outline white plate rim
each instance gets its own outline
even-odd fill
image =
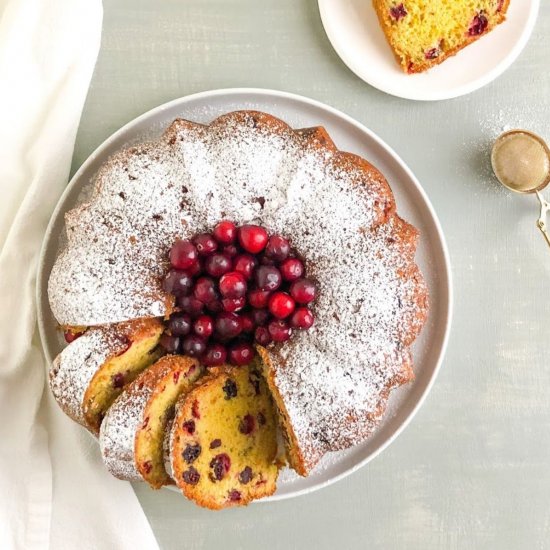
[[[349,69],[362,80],[377,89],[388,94],[405,99],[420,101],[439,101],[459,97],[475,91],[485,86],[500,76],[513,64],[525,47],[535,26],[540,6],[540,0],[531,0],[529,16],[520,36],[508,55],[493,67],[493,69],[476,79],[448,91],[440,91],[436,88],[433,92],[421,91],[417,92],[414,87],[405,87],[397,88],[391,87],[382,79],[378,79],[373,75],[365,72],[362,67],[353,61],[342,46],[335,28],[330,23],[330,13],[329,6],[334,4],[334,0],[318,0],[318,6],[322,24],[328,39],[336,53]]]
[[[433,386],[440,370],[449,340],[454,306],[454,297],[450,257],[445,237],[438,217],[425,191],[410,169],[394,150],[371,130],[348,115],[337,109],[319,101],[293,93],[263,88],[247,88],[243,87],[209,90],[188,95],[172,100],[154,108],[131,120],[101,143],[87,158],[75,173],[62,193],[50,218],[44,237],[39,257],[36,281],[37,319],[41,344],[48,366],[53,360],[48,350],[44,312],[42,308],[44,301],[42,290],[45,262],[53,226],[72,188],[89,165],[114,141],[130,129],[145,119],[181,103],[222,96],[239,95],[257,95],[275,99],[280,98],[310,105],[342,119],[367,135],[381,147],[406,174],[423,200],[436,230],[436,235],[439,241],[444,262],[445,272],[442,280],[447,298],[446,311],[442,341],[435,365],[424,390],[407,416],[392,434],[379,447],[345,471],[317,484],[283,494],[276,494],[254,502],[273,502],[293,498],[319,490],[345,478],[363,467],[388,447],[407,427],[425,401]]]

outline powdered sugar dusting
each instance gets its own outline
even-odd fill
[[[377,170],[343,154],[312,143],[275,120],[256,113],[231,113],[206,127],[177,120],[158,143],[135,147],[114,157],[99,174],[92,202],[67,215],[68,247],[58,260],[49,284],[51,307],[59,321],[72,324],[92,324],[165,313],[166,299],[159,286],[168,250],[176,236],[186,237],[212,228],[222,218],[241,223],[259,222],[270,232],[282,233],[305,258],[308,275],[317,281],[320,295],[313,308],[317,320],[312,330],[298,334],[287,344],[272,351],[276,381],[301,449],[312,466],[325,451],[344,448],[364,439],[376,424],[389,389],[411,378],[409,345],[423,325],[427,309],[425,285],[414,264],[416,233],[392,213],[392,194]]]

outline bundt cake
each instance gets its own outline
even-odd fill
[[[172,473],[177,485],[185,495],[202,506],[213,509],[244,505],[255,499],[270,495],[275,491],[279,467],[276,462],[277,450],[277,424],[275,412],[269,392],[257,366],[253,364],[236,368],[226,367],[217,367],[179,402],[171,434],[171,453]]]
[[[132,383],[128,385],[108,410],[101,426],[99,441],[104,462],[110,472],[118,478],[137,481],[147,481],[155,490],[166,484],[173,483],[165,468],[163,444],[168,422],[173,418],[176,402],[179,396],[189,390],[204,370],[197,361],[185,356],[168,355],[163,357],[139,375]]]
[[[92,327],[70,344],[55,362],[56,374],[65,355],[70,355],[75,376],[89,379],[104,359],[88,362],[86,350],[68,351],[91,334],[100,334],[142,317],[161,327],[163,353],[187,354],[211,369],[203,384],[192,390],[206,407],[205,394],[225,377],[239,385],[243,374],[257,366],[214,367],[227,359],[234,365],[246,365],[254,356],[250,334],[254,336],[266,381],[278,409],[287,442],[290,464],[301,474],[306,476],[326,452],[344,449],[363,441],[376,427],[392,389],[413,379],[410,347],[428,317],[428,291],[414,259],[418,232],[397,215],[393,194],[383,175],[365,159],[338,150],[323,127],[295,130],[273,116],[255,111],[238,111],[221,116],[206,126],[176,119],[157,141],[134,146],[114,155],[97,173],[91,199],[66,215],[67,240],[51,272],[48,290],[52,310],[60,325]],[[225,471],[216,456],[235,452],[237,446],[212,452],[208,444],[200,458],[186,460],[174,450],[177,445],[206,445],[202,436],[211,437],[225,420],[208,416],[206,432],[184,433],[183,422],[189,421],[189,393],[178,407],[180,421],[173,422],[171,459],[177,482],[191,498],[212,507],[242,503],[273,490],[275,477],[266,474],[263,493],[230,487],[228,482],[208,486],[210,463]],[[241,413],[241,400],[211,404],[226,411],[229,419]],[[97,431],[104,411],[92,417]],[[195,485],[183,481],[184,471],[189,480],[203,479]],[[274,238],[273,251],[268,255],[268,243]],[[51,384],[59,396],[61,384]]]
[[[431,67],[440,63],[489,32],[504,21],[510,0],[455,0],[451,1],[413,0],[372,0],[383,30],[398,62],[406,73],[417,73],[425,71]]]
[[[119,324],[90,328],[75,339],[55,358],[50,371],[49,380],[51,390],[59,405],[67,415],[87,428],[93,433],[97,434],[105,412],[121,392],[124,386],[130,382],[144,369],[156,360],[162,354],[157,346],[163,330],[163,324],[157,319],[139,319]]]

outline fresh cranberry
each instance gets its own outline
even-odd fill
[[[255,280],[257,287],[261,290],[268,291],[272,291],[278,289],[282,282],[281,272],[274,266],[261,265],[255,272]]]
[[[265,250],[265,256],[275,261],[280,262],[284,260],[288,257],[290,250],[290,245],[288,240],[283,237],[279,235],[274,235],[269,238]]]
[[[267,346],[272,340],[271,336],[267,327],[261,326],[256,328],[254,336],[256,341],[262,346]]]
[[[297,302],[301,304],[305,304],[309,303],[315,299],[316,293],[316,288],[314,284],[311,280],[307,279],[300,279],[293,282],[290,287],[290,294]]]
[[[213,233],[214,236],[217,241],[223,244],[228,244],[232,243],[235,239],[237,235],[237,229],[234,223],[230,221],[225,220],[218,223],[215,227]]]
[[[235,245],[231,244],[223,247],[223,253],[227,256],[232,258],[236,256],[239,252],[238,248]]]
[[[229,456],[225,453],[221,453],[212,458],[211,462],[209,464],[213,471],[213,478],[218,481],[222,480],[229,471],[231,466],[231,461]]]
[[[187,314],[176,314],[171,316],[168,322],[168,328],[171,334],[177,336],[185,336],[190,333],[192,324],[190,316]]]
[[[178,307],[183,311],[181,312],[187,313],[193,318],[198,316],[203,313],[204,304],[192,296],[185,296],[181,297],[178,297],[177,303]]]
[[[477,36],[481,34],[486,30],[488,25],[488,21],[486,17],[483,12],[479,12],[473,19],[468,30],[468,34],[471,36]]]
[[[314,317],[311,311],[306,307],[301,307],[296,309],[290,320],[290,325],[294,328],[307,330],[313,325],[314,321]]]
[[[242,328],[242,332],[251,332],[254,330],[255,324],[253,316],[251,312],[244,312],[240,314]]]
[[[221,300],[214,300],[210,302],[206,305],[206,306],[209,311],[213,313],[218,313],[224,310],[223,305]]]
[[[221,312],[215,320],[215,331],[217,336],[224,341],[238,336],[242,330],[241,320],[237,314],[228,312]]]
[[[229,298],[239,298],[245,296],[247,288],[246,279],[241,273],[233,271],[225,274],[220,278],[219,285],[220,291],[223,296]]]
[[[198,261],[194,263],[191,267],[185,270],[186,273],[191,277],[195,277],[202,273],[203,269],[201,258],[199,257]]]
[[[282,276],[285,281],[293,281],[299,279],[303,275],[304,271],[304,265],[299,259],[295,258],[288,258],[280,264],[279,268]]]
[[[208,274],[214,277],[219,277],[228,272],[232,269],[232,263],[230,257],[223,254],[216,253],[206,258],[205,263],[205,269]]]
[[[270,294],[270,292],[257,289],[249,291],[247,298],[250,305],[255,308],[266,308]]]
[[[237,298],[222,298],[222,307],[224,311],[231,312],[235,312],[241,310],[246,304],[246,300],[244,296]]]
[[[190,267],[197,262],[198,256],[197,250],[193,243],[187,240],[177,240],[172,247],[169,254],[171,265],[176,268],[184,270]]]
[[[172,336],[164,332],[160,338],[159,343],[162,348],[168,353],[178,353],[180,346],[180,338],[177,336]]]
[[[218,246],[218,245],[212,234],[207,233],[196,235],[196,237],[192,240],[200,256],[201,255],[208,255],[216,251]]]
[[[402,3],[398,5],[390,8],[390,13],[393,18],[397,21],[398,21],[407,15],[407,12],[403,4],[404,3]]]
[[[230,348],[229,355],[230,363],[238,366],[245,365],[250,363],[254,357],[255,353],[254,348],[249,343],[243,342],[235,345]]]
[[[223,364],[226,360],[227,356],[227,352],[224,346],[220,344],[215,343],[208,346],[205,353],[201,359],[205,366],[218,366]]]
[[[271,321],[268,325],[268,330],[271,337],[275,342],[283,342],[288,340],[291,336],[292,330],[286,322],[285,320],[276,319]]]
[[[242,497],[241,493],[237,490],[235,489],[231,489],[233,490],[229,491],[228,496],[229,501],[234,502],[238,502],[240,501]]]
[[[246,279],[251,279],[253,272],[257,265],[257,261],[252,255],[248,254],[239,254],[234,258],[233,265],[233,269],[234,271],[242,274]]]
[[[195,298],[204,304],[206,304],[218,299],[219,295],[214,280],[208,277],[201,277],[196,280],[194,289],[193,290],[193,294]]]
[[[262,227],[255,225],[244,225],[238,229],[238,235],[239,241],[243,249],[252,254],[257,254],[265,248],[268,240],[268,235],[266,230]]]
[[[269,310],[276,318],[283,319],[289,316],[294,310],[295,306],[295,302],[293,298],[286,293],[278,291],[274,293],[270,298],[268,304]]]
[[[247,413],[241,420],[239,424],[239,430],[242,434],[246,435],[250,435],[254,431],[256,427],[256,421],[253,415]]]
[[[251,314],[254,322],[256,326],[262,326],[266,324],[270,318],[269,310],[265,309],[256,309],[251,312]]]
[[[187,272],[179,270],[172,269],[167,274],[163,280],[162,285],[164,291],[168,293],[180,296],[187,295],[191,290],[193,283],[192,277]]]
[[[67,343],[71,343],[82,335],[82,333],[73,332],[73,331],[68,330],[64,332],[64,338]]]
[[[195,334],[199,336],[204,339],[208,339],[213,332],[213,318],[207,315],[202,315],[196,319],[193,326]]]
[[[206,348],[206,344],[204,340],[200,336],[196,335],[188,335],[183,341],[182,350],[183,348],[183,353],[192,357],[197,357],[201,356],[204,352]]]

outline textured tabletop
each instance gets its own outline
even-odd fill
[[[111,133],[136,116],[168,100],[207,89],[248,86],[281,89],[312,97],[342,110],[372,129],[398,152],[420,180],[439,215],[450,247],[456,303],[451,339],[443,366],[432,392],[410,426],[384,453],[358,472],[333,486],[297,499],[216,513],[202,510],[170,491],[154,492],[140,485],[135,489],[163,549],[307,549],[404,548],[408,550],[493,548],[550,549],[550,251],[536,229],[537,207],[534,197],[516,197],[500,188],[491,175],[488,155],[492,138],[501,131],[519,126],[539,132],[550,141],[550,0],[543,0],[535,32],[521,56],[505,74],[483,89],[462,98],[435,103],[418,103],[391,97],[368,86],[351,73],[333,51],[323,31],[315,0],[110,0],[106,2],[102,48],[78,134],[73,170]]]

